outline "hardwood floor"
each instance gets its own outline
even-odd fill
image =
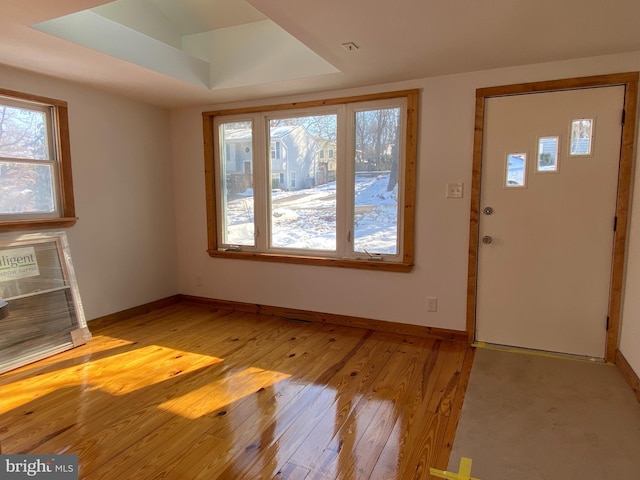
[[[3,453],[78,453],[81,479],[105,479],[292,479],[429,479],[429,466],[446,469],[474,354],[466,344],[322,324],[309,324],[264,316],[212,309],[202,305],[182,303],[114,324],[89,324],[95,338],[88,344],[0,376],[0,443]]]

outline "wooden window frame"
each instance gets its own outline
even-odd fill
[[[408,272],[412,270],[414,263],[415,200],[417,152],[419,90],[408,90],[328,99],[322,100],[202,112],[203,127],[208,245],[208,252],[211,257],[300,264],[304,265],[327,266],[385,271]],[[402,247],[402,259],[397,262],[371,261],[366,259],[319,256],[224,250],[220,248],[221,243],[217,231],[217,197],[218,173],[215,167],[214,151],[215,151],[214,124],[216,117],[267,112],[272,112],[374,101],[398,98],[406,98],[406,126],[404,160],[404,189],[401,207],[403,216],[402,229],[399,235]]]
[[[0,98],[4,97],[24,102],[28,102],[51,108],[51,119],[54,126],[51,140],[56,151],[55,164],[58,170],[56,175],[57,181],[56,189],[58,194],[56,199],[59,216],[52,218],[41,218],[0,221],[0,233],[9,232],[64,228],[73,226],[77,221],[75,210],[71,164],[71,156],[67,102],[55,99],[0,88]]]

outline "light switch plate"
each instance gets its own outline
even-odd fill
[[[447,183],[446,199],[447,198],[463,198],[464,184],[462,183]]]

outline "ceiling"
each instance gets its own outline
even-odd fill
[[[0,64],[74,81],[168,108],[219,103],[368,85],[487,69],[634,51],[640,51],[640,1],[620,0],[606,2],[599,0],[393,0],[121,0],[112,3],[96,0],[0,0]],[[358,48],[350,52],[341,45],[352,41]]]

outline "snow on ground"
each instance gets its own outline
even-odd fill
[[[311,249],[332,251],[336,249],[336,182],[330,183],[307,189],[290,191],[272,190],[272,243],[274,247]],[[357,176],[355,188],[355,224],[354,228],[355,250],[360,252],[396,254],[397,220],[397,185],[391,192],[387,192],[389,174],[374,177],[368,176]],[[228,244],[253,245],[253,191],[248,191],[227,203]]]
[[[397,183],[392,191],[388,192],[387,187],[389,180],[389,174],[373,178],[367,177],[356,177],[356,192],[355,205],[356,209],[355,222],[354,249],[359,252],[396,254],[397,250],[396,243],[397,236],[398,206]],[[365,212],[361,214],[357,212],[364,207],[372,208],[364,208]]]

